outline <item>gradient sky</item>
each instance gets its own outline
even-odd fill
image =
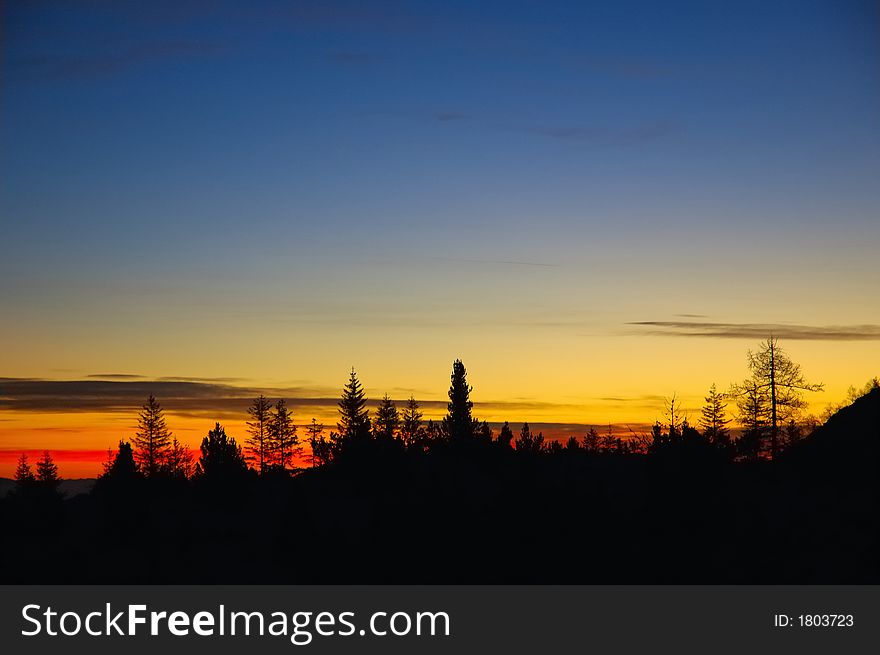
[[[354,365],[370,394],[442,402],[456,356],[468,366],[481,419],[589,424],[647,424],[662,415],[664,397],[677,393],[694,412],[712,381],[722,388],[746,375],[745,353],[772,330],[810,379],[825,382],[826,391],[812,399],[816,410],[878,373],[880,358],[880,183],[880,18],[876,2],[321,2],[119,2],[106,0],[4,3],[0,153],[0,341],[0,377],[67,381],[178,378],[305,397],[300,418],[335,422],[332,402]],[[77,386],[92,401],[76,404],[62,388],[41,403],[25,402],[40,389],[0,384],[0,448],[103,449],[132,433],[136,393],[102,407],[95,388]],[[174,397],[175,389],[157,386],[175,412],[170,426],[194,445],[218,417],[242,431],[234,410]],[[0,457],[0,476],[12,466]]]

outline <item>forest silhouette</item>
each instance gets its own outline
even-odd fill
[[[340,397],[337,429],[328,431],[314,419],[302,430],[282,399],[255,398],[248,412],[248,436],[241,444],[218,423],[205,436],[195,456],[170,433],[159,401],[150,395],[141,410],[135,435],[112,451],[91,492],[67,498],[60,492],[58,471],[47,451],[33,469],[24,455],[18,465],[15,490],[0,501],[0,580],[10,583],[880,583],[879,548],[880,383],[874,379],[820,421],[803,420],[804,394],[817,389],[771,336],[749,355],[749,377],[726,392],[710,387],[696,426],[690,424],[673,395],[649,434],[624,436],[593,430],[565,442],[548,440],[524,423],[516,432],[506,422],[497,433],[473,415],[472,391],[463,362],[453,362],[447,412],[441,421],[425,421],[413,397],[401,408],[385,394],[371,416],[363,386],[353,368]],[[739,427],[733,431],[727,404],[734,404]]]

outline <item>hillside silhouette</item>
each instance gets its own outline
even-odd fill
[[[728,435],[723,417],[715,415],[701,431],[677,419],[673,398],[668,424],[657,424],[638,446],[591,431],[581,440],[547,443],[526,424],[516,431],[505,424],[498,435],[473,416],[464,366],[456,361],[451,379],[449,413],[441,423],[422,423],[415,400],[401,413],[387,396],[373,417],[366,410],[363,390],[353,371],[340,400],[340,424],[326,439],[315,423],[309,433],[314,466],[294,471],[272,461],[272,438],[289,454],[302,447],[284,409],[258,398],[245,450],[218,423],[205,437],[195,464],[168,433],[158,404],[152,397],[144,407],[138,448],[124,441],[89,494],[62,496],[47,453],[33,478],[22,472],[17,489],[0,502],[4,533],[0,546],[0,579],[8,583],[862,583],[880,583],[877,464],[880,460],[880,388],[873,388],[772,458]],[[721,402],[712,389],[704,416]],[[161,443],[167,455],[150,459]]]

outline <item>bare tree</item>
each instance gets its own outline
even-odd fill
[[[771,336],[761,344],[758,351],[748,351],[748,364],[751,376],[741,384],[733,386],[733,390],[736,395],[747,400],[746,406],[757,422],[762,415],[768,422],[770,433],[770,459],[776,459],[779,447],[779,425],[787,422],[796,416],[798,411],[807,405],[801,394],[806,391],[813,392],[822,390],[824,385],[806,382],[799,365],[792,361],[777,343],[777,339]]]

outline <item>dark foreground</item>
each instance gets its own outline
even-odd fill
[[[491,444],[450,445],[428,453],[380,452],[287,476],[250,477],[230,483],[138,479],[122,483],[98,483],[92,493],[66,499],[8,497],[1,501],[0,580],[5,583],[786,583],[880,583],[880,475],[880,392],[874,392],[838,413],[816,433],[774,462],[733,463],[713,450],[691,444],[674,444],[650,455],[608,455],[566,451],[528,455]]]

